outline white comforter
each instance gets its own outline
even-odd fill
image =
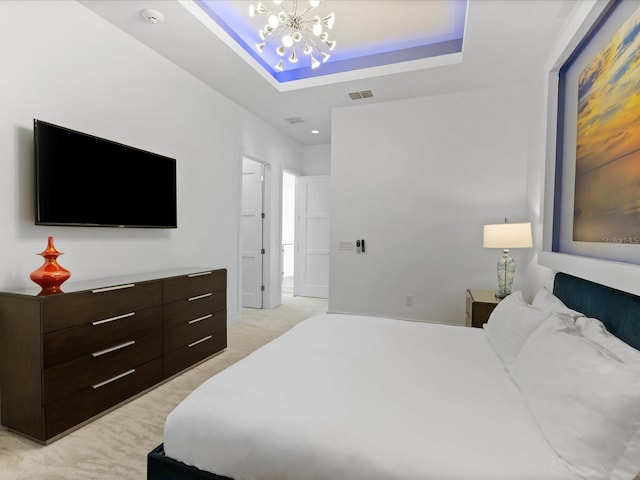
[[[166,455],[198,468],[240,480],[364,479],[368,480],[413,479],[534,480],[575,479],[542,435],[517,389],[480,329],[357,316],[328,314],[307,319],[280,337],[205,382],[191,394],[168,416],[163,436]]]

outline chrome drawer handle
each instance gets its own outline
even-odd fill
[[[209,314],[195,319],[193,319],[187,322],[190,325],[198,322],[204,320],[213,316],[213,314]]]
[[[135,315],[135,312],[131,312],[129,313],[97,321],[92,322],[92,325],[95,326],[106,323],[110,322],[124,318],[130,317]]]
[[[109,379],[99,383],[91,385],[93,389],[97,389],[110,383],[129,375],[135,372],[135,369],[131,369],[129,370]]]
[[[205,271],[207,272],[202,272],[190,274],[189,274],[186,276],[190,278],[207,275],[210,275],[214,272],[210,271]]]
[[[190,348],[198,344],[208,340],[212,338],[212,335],[209,335],[188,345],[189,349]]]
[[[93,352],[91,355],[95,358],[114,351],[127,347],[136,343],[135,340],[132,340],[127,342],[105,349],[97,352]]]
[[[117,290],[135,287],[135,283],[131,283],[133,284],[127,284],[121,285],[102,288],[92,290],[92,293],[97,294],[95,293],[100,293]]]
[[[207,294],[200,295],[193,297],[188,298],[188,301],[192,301],[197,300],[208,297],[212,295],[211,291],[210,293],[205,293]]]

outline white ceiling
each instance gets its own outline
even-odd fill
[[[580,0],[469,0],[461,62],[437,61],[419,65],[399,64],[360,71],[352,75],[346,74],[330,75],[286,91],[280,91],[243,56],[242,51],[222,39],[195,12],[202,10],[190,0],[78,0],[82,4],[246,109],[252,112],[303,145],[330,144],[331,110],[336,107],[413,98],[488,87],[517,82],[529,82],[533,73],[539,66],[571,9]],[[397,39],[405,22],[384,22],[392,17],[388,9],[414,7],[413,12],[423,16],[433,0],[394,1],[390,0],[349,1],[350,14],[336,13],[336,25],[342,21],[351,29],[361,28],[355,20],[361,9],[367,10],[367,41],[384,42],[390,38]],[[143,19],[140,11],[150,7],[162,13],[164,20],[154,25]],[[347,93],[371,89],[374,98],[351,100]],[[305,122],[290,125],[285,119],[299,116]],[[346,44],[353,38],[364,38],[353,33],[343,39]],[[331,36],[340,45],[337,26]],[[369,34],[373,31],[380,32],[379,40]],[[321,131],[316,136],[310,133],[312,128]]]

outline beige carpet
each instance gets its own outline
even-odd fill
[[[146,454],[161,443],[165,418],[180,401],[206,379],[249,354],[254,350],[283,333],[301,320],[327,311],[327,299],[284,296],[282,306],[271,310],[243,309],[243,321],[228,330],[228,348],[222,353],[138,398],[107,414],[47,446],[41,445],[0,428],[0,480],[53,480],[132,479],[141,480],[146,478]]]

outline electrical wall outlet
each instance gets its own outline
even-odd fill
[[[406,306],[413,306],[413,295],[407,295],[406,298]]]

